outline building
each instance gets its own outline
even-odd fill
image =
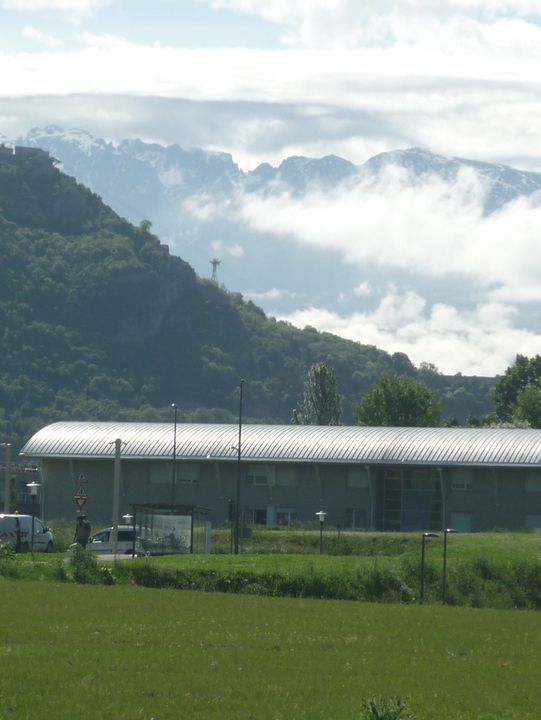
[[[82,486],[89,499],[86,511],[97,521],[111,520],[115,440],[121,439],[120,513],[128,512],[133,504],[173,502],[207,507],[213,527],[229,523],[238,480],[243,520],[247,524],[271,526],[314,522],[317,510],[327,511],[327,524],[341,528],[387,530],[435,530],[450,526],[462,531],[486,531],[496,528],[514,529],[541,528],[541,429],[333,427],[329,426],[244,425],[241,429],[240,463],[238,425],[194,424],[59,422],[41,429],[27,442],[21,453],[23,459],[40,464],[43,487],[43,510],[48,518],[72,516],[75,512],[74,496]]]

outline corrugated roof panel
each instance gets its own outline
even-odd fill
[[[242,425],[242,459],[246,461],[309,462],[347,462],[365,464],[400,464],[521,466],[538,466],[541,462],[541,430],[472,428],[389,428],[348,426]],[[136,459],[153,458],[172,459],[174,423],[118,423],[62,422],[42,428],[26,444],[20,454],[34,458],[59,457],[114,457],[114,440],[123,440],[122,457]],[[178,459],[237,460],[238,425],[178,423],[177,427],[176,452]]]

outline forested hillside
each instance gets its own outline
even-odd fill
[[[241,377],[246,379],[246,416],[253,421],[288,422],[301,394],[306,371],[312,363],[323,360],[335,368],[341,392],[345,395],[345,422],[352,420],[351,406],[386,370],[422,379],[439,393],[446,416],[465,417],[490,411],[492,379],[445,377],[428,368],[417,370],[403,353],[392,355],[307,328],[302,331],[267,317],[253,304],[197,276],[188,264],[168,252],[144,222],[137,228],[120,218],[95,195],[58,170],[47,152],[18,148],[15,154],[0,146],[0,441],[12,441],[16,446],[42,424],[60,419],[170,419],[172,401],[178,402],[182,419],[233,420],[238,409],[237,385]]]

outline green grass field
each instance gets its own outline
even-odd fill
[[[365,603],[272,598],[148,589],[135,586],[109,587],[0,579],[3,616],[0,650],[0,720],[33,720],[38,717],[121,720],[178,718],[266,720],[348,720],[361,717],[362,700],[371,696],[407,698],[411,711],[418,720],[538,720],[540,713],[541,616],[537,612],[480,610],[431,606],[380,605]]]

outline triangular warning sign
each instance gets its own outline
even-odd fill
[[[80,486],[75,496],[75,497],[82,498],[87,498],[87,494],[85,489],[84,488]]]
[[[76,496],[74,499],[78,510],[81,511],[85,507],[88,498],[86,497],[81,498]]]

